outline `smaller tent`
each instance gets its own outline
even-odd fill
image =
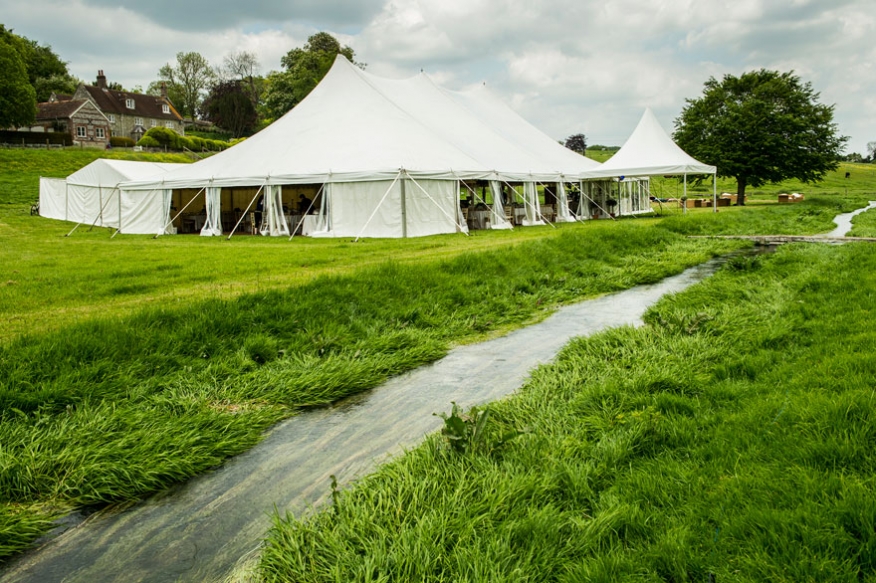
[[[157,233],[167,213],[163,211],[165,193],[152,190],[126,191],[119,188],[120,183],[135,180],[159,179],[162,175],[185,164],[162,163],[105,159],[98,159],[64,179],[40,178],[40,215],[44,217],[120,229],[127,233]]]
[[[685,196],[688,175],[710,174],[716,176],[717,167],[699,162],[681,149],[663,128],[650,108],[646,108],[641,120],[629,138],[618,152],[598,168],[585,173],[585,179],[617,179],[621,181],[628,177],[673,176],[685,176]]]

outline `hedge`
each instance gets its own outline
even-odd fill
[[[0,143],[15,144],[15,145],[28,144],[34,144],[45,145],[47,144],[69,146],[73,145],[73,140],[70,134],[62,132],[38,132],[20,131],[0,130]]]

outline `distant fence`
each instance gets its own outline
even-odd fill
[[[72,135],[61,132],[32,132],[0,130],[0,144],[11,146],[26,147],[56,147],[71,146],[73,143]]]

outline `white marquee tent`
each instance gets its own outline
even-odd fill
[[[484,86],[464,93],[441,89],[422,74],[407,80],[386,80],[364,72],[340,56],[322,82],[293,110],[248,140],[214,156],[156,178],[123,183],[123,191],[195,189],[204,194],[206,218],[201,234],[222,234],[218,219],[221,188],[257,188],[251,203],[265,194],[266,234],[283,235],[282,189],[301,185],[320,185],[319,221],[315,236],[361,236],[394,237],[466,231],[458,203],[461,182],[476,180],[489,181],[494,201],[492,227],[507,228],[500,193],[506,185],[524,186],[518,194],[527,211],[523,224],[539,224],[542,218],[536,191],[538,184],[556,184],[560,220],[574,220],[566,211],[564,183],[577,183],[585,173],[599,164],[568,150],[532,126],[490,94]]]
[[[125,191],[119,188],[120,183],[135,180],[153,179],[185,165],[179,164],[132,161],[109,159],[98,159],[64,179],[40,178],[40,215],[44,217],[114,228],[126,233],[143,233],[156,234],[156,226],[163,223],[161,213],[167,202],[164,198],[165,193],[157,188],[137,191]]]
[[[669,175],[684,176],[686,194],[687,176],[709,174],[716,176],[717,167],[699,162],[682,150],[662,127],[650,108],[647,108],[634,131],[618,152],[598,168],[587,172],[584,177],[592,179],[662,176]]]

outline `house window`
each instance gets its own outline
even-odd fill
[[[126,99],[126,107],[129,109],[134,109],[135,107],[134,100],[130,98]]]
[[[165,123],[165,127],[172,129],[174,128],[174,122],[170,121],[166,121]]]
[[[143,118],[139,117],[135,118],[135,125],[143,126]]]
[[[163,113],[168,114],[170,113],[170,109],[168,104],[162,104],[162,109]]]
[[[150,127],[156,127],[157,125],[157,121],[153,119],[154,120],[150,120]]]
[[[109,114],[108,118],[110,123],[115,123],[115,118],[114,114]]]
[[[76,126],[76,133],[77,137],[82,138],[83,138],[87,137],[86,128],[85,126]]]
[[[105,129],[103,128],[97,127],[99,128],[95,128],[95,137],[99,139],[103,139],[106,137],[105,134]]]

